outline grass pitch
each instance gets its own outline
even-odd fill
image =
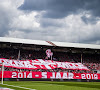
[[[9,88],[16,90],[100,90],[100,82],[63,82],[49,81],[4,81],[4,85],[1,85],[0,83],[0,87],[4,87]],[[12,86],[9,86],[10,85]]]

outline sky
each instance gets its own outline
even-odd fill
[[[95,44],[99,44],[100,46],[100,0],[0,0],[0,37],[8,37],[19,38],[28,39],[39,40],[54,41],[65,42],[78,43]]]

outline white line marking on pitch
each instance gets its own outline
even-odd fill
[[[11,85],[5,84],[1,84],[3,85],[15,87],[20,88],[31,90],[37,90],[35,89],[34,89],[23,87]]]

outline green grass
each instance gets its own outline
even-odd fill
[[[100,90],[100,82],[59,82],[53,81],[55,82],[47,81],[4,81],[4,84],[12,85],[17,86],[29,88],[39,90]],[[11,88],[17,90],[24,90],[26,89],[22,89],[17,87],[15,87],[3,85],[0,84],[1,87],[6,87]],[[28,90],[27,88],[26,90]]]

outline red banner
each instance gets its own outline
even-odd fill
[[[53,69],[57,68],[66,69],[81,70],[90,70],[88,68],[81,63],[77,63],[65,62],[61,62],[50,60],[37,59],[35,60],[14,60],[4,59],[0,59],[0,63],[3,63],[1,62],[3,61],[5,67],[10,67],[22,69]],[[2,64],[0,64],[1,66]]]
[[[4,71],[4,78],[38,78],[43,79],[41,78],[46,79],[93,79],[97,80],[100,79],[100,74],[96,74],[86,73],[75,73],[61,72],[33,72],[29,71],[31,72],[28,71],[24,72],[10,71]],[[0,73],[0,79],[2,76],[0,71]]]

